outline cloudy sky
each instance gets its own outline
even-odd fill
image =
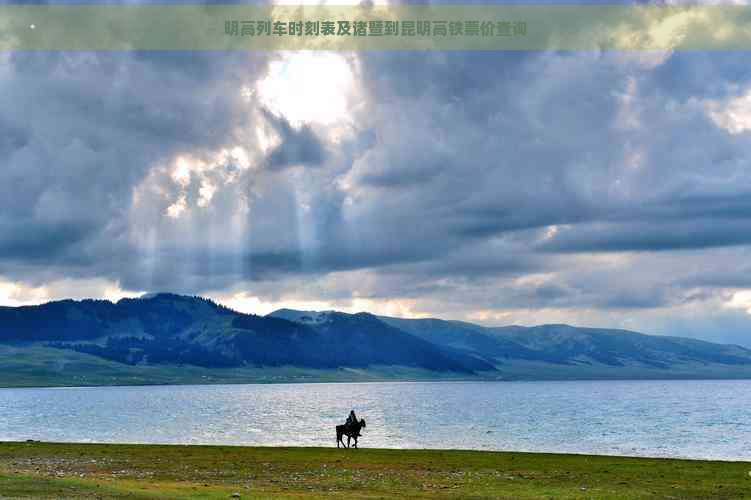
[[[66,52],[0,51],[0,304],[15,305],[65,298],[136,296],[150,290],[206,295],[244,312],[267,313],[278,307],[367,311],[404,316],[434,316],[501,325],[562,322],[751,344],[751,67],[744,52],[501,52]]]

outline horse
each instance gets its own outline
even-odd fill
[[[337,448],[339,448],[340,442],[344,447],[343,436],[346,435],[348,439],[346,448],[350,448],[350,440],[354,438],[354,448],[358,448],[357,444],[358,442],[358,436],[361,429],[366,427],[366,423],[364,419],[360,419],[359,422],[354,422],[351,426],[344,424],[336,426]]]

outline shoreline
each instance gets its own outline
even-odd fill
[[[240,446],[89,444],[30,442],[2,442],[0,446],[0,491],[5,496],[24,498],[48,497],[151,498],[251,498],[578,498],[584,497],[614,499],[655,497],[696,498],[738,498],[751,496],[751,462],[493,451],[406,449],[348,449],[305,447],[252,447]]]
[[[64,385],[0,385],[0,390],[39,389],[78,389],[166,387],[173,386],[177,387],[194,386],[204,387],[219,386],[257,385],[261,386],[276,385],[307,385],[330,384],[372,384],[395,383],[423,384],[434,383],[556,383],[579,382],[668,382],[691,381],[697,382],[704,381],[751,381],[751,376],[743,376],[734,377],[710,377],[704,376],[651,378],[647,377],[615,378],[554,378],[526,379],[512,378],[508,379],[474,378],[461,379],[449,378],[444,379],[440,378],[430,379],[421,378],[411,379],[391,379],[387,378],[362,380],[288,380],[266,381],[261,380],[235,381],[224,380],[213,382],[199,382],[195,381],[177,382],[150,382],[127,384]]]

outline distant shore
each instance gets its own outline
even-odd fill
[[[28,442],[0,443],[0,491],[4,497],[36,498],[40,497],[153,498],[465,498],[596,498],[600,499],[657,498],[738,498],[751,496],[751,463],[579,455],[443,450],[415,450],[257,447],[97,444],[71,444]]]
[[[146,387],[191,386],[240,385],[265,385],[314,384],[358,384],[403,383],[407,384],[424,383],[509,382],[639,382],[718,381],[751,380],[751,374],[735,377],[714,377],[710,376],[680,377],[638,377],[634,376],[618,378],[589,378],[585,377],[575,378],[486,378],[482,377],[432,378],[390,378],[386,377],[340,378],[333,377],[307,378],[306,377],[272,380],[263,377],[243,379],[231,378],[198,379],[166,381],[152,381],[119,379],[109,383],[91,383],[84,381],[77,383],[41,383],[37,382],[18,384],[0,384],[0,390],[7,389],[78,389],[112,387]]]

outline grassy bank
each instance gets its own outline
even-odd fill
[[[365,369],[345,368],[322,370],[290,366],[268,367],[206,368],[188,365],[129,365],[107,360],[88,354],[36,345],[0,345],[0,388],[96,386],[137,386],[142,385],[276,383],[411,381],[552,380],[727,379],[751,379],[751,365],[736,366],[687,364],[673,367],[669,370],[639,367],[599,365],[595,366],[575,365],[563,365],[515,360],[500,365],[498,372],[484,372],[473,375],[463,373],[437,372],[410,367],[390,366],[371,366]]]
[[[431,498],[751,498],[751,463],[627,458],[574,455],[414,450],[345,450],[314,448],[281,448],[23,443],[2,443],[0,447],[0,497],[101,498],[229,498],[237,493],[242,498],[381,498],[398,497]]]
[[[119,363],[88,354],[36,345],[13,346],[0,344],[0,388],[40,387],[119,386],[201,384],[272,383],[404,381],[457,380],[482,380],[483,377],[431,371],[408,367],[376,366],[366,369],[344,368],[324,370],[289,366],[271,367],[204,368],[199,366],[162,364],[148,365],[130,365]]]

